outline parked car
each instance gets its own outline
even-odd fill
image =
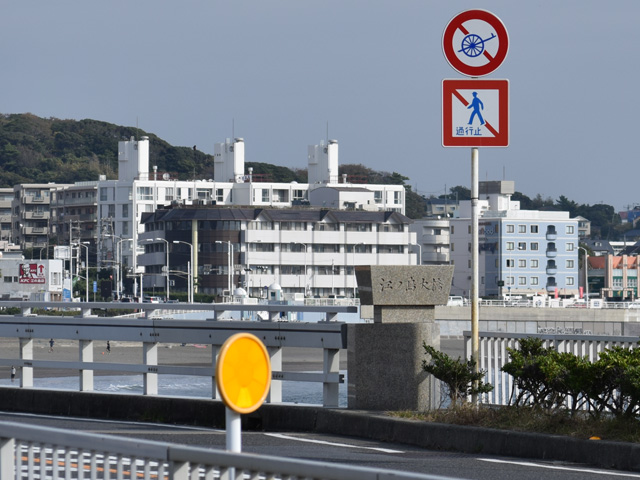
[[[161,297],[153,296],[145,296],[143,299],[143,303],[161,303],[162,301]]]

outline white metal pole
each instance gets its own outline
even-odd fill
[[[471,299],[471,319],[472,341],[472,357],[475,362],[474,369],[476,373],[480,371],[479,344],[479,293],[478,289],[479,263],[478,219],[479,213],[479,185],[478,181],[479,161],[479,151],[477,147],[471,148],[471,178],[472,182],[471,195],[471,201],[472,209],[471,213],[472,235],[471,250],[472,272]],[[477,403],[477,396],[474,394],[473,402]]]

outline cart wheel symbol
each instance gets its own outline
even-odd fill
[[[478,56],[482,54],[484,50],[484,43],[496,37],[495,33],[492,33],[491,37],[483,40],[481,37],[475,34],[469,34],[464,37],[461,44],[461,49],[457,52],[461,52],[468,56],[473,58]]]

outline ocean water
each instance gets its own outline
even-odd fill
[[[212,381],[208,378],[197,376],[169,375],[158,375],[158,395],[185,398],[212,398]],[[314,382],[282,382],[282,394],[283,404],[322,405],[322,384]],[[103,376],[94,375],[94,391],[122,394],[143,395],[143,375]],[[79,378],[75,377],[34,378],[34,388],[57,390],[79,390]],[[347,407],[347,394],[346,371],[340,371],[345,377],[345,383],[339,385],[339,407]],[[0,386],[12,386],[19,388],[20,384],[19,377],[13,383],[8,379],[0,379]]]

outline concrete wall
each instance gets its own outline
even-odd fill
[[[528,308],[506,307],[489,307],[481,306],[480,311],[479,330],[484,331],[518,333],[578,333],[600,335],[640,336],[640,309],[596,309],[574,308]],[[446,337],[453,336],[461,336],[463,332],[471,329],[471,307],[455,307],[437,306],[435,312],[436,321],[440,326],[441,335]]]

